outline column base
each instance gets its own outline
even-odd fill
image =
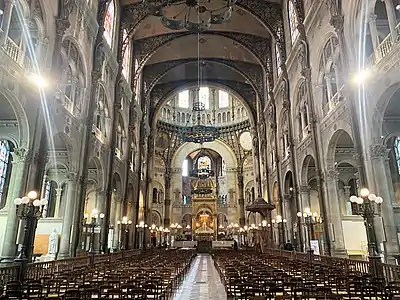
[[[71,257],[69,253],[59,253],[57,257],[57,261],[58,260],[66,259]]]
[[[15,257],[11,257],[7,256],[8,257],[1,257],[0,259],[0,263],[3,264],[13,264],[15,261]]]
[[[342,248],[338,249],[333,249],[331,255],[332,253],[332,256],[344,258],[348,258],[348,254],[346,249]]]

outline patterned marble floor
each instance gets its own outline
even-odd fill
[[[227,298],[224,286],[221,282],[220,277],[215,267],[211,256],[207,254],[199,254],[195,259],[186,278],[175,295],[173,300],[190,300],[194,299],[199,300],[226,300]]]

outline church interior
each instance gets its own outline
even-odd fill
[[[4,0],[0,1],[0,299],[382,299],[400,298],[400,54],[400,0]]]

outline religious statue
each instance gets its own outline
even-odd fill
[[[58,241],[59,237],[56,229],[54,228],[52,232],[49,236],[48,249],[48,255],[56,255],[58,251]]]
[[[247,203],[251,203],[251,193],[249,189],[247,189],[245,193],[245,198],[247,202]]]

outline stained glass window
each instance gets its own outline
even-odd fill
[[[289,22],[291,37],[292,44],[293,44],[299,35],[298,27],[298,23],[296,11],[292,1],[289,1],[288,4],[288,12]]]
[[[6,193],[5,187],[7,179],[9,163],[10,161],[10,142],[6,140],[1,140],[0,143],[0,207],[2,207],[5,202],[5,196],[6,198],[5,191]]]
[[[182,108],[188,108],[189,106],[189,90],[184,90],[178,94],[178,106]]]
[[[129,43],[127,37],[128,34],[126,29],[124,29],[123,34],[123,39],[124,43],[126,43],[123,48],[122,65],[122,73],[126,80],[127,78],[128,80],[129,68]]]
[[[205,109],[209,109],[209,88],[207,87],[201,87],[199,91],[199,101],[205,104]]]
[[[219,91],[219,106],[220,108],[224,108],[229,107],[229,96],[227,92],[220,90]]]
[[[395,153],[397,166],[399,174],[400,174],[400,137],[396,137],[395,141],[394,146]]]
[[[275,48],[276,64],[278,77],[280,75],[282,70],[281,69],[281,56],[278,44],[275,44]]]
[[[104,37],[107,42],[110,46],[111,48],[113,35],[114,28],[115,10],[114,1],[112,0],[109,4],[105,15],[104,26]]]

